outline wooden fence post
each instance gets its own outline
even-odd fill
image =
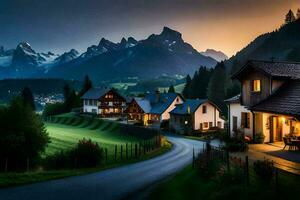
[[[249,180],[249,159],[247,155],[245,158],[245,167],[246,179],[246,183],[248,187],[250,183]]]
[[[121,151],[120,155],[121,157],[121,161],[123,158],[123,145],[121,145],[120,149]]]
[[[126,159],[128,159],[128,143],[126,143]]]
[[[107,164],[108,158],[108,150],[109,149],[105,148],[105,158]]]
[[[27,156],[26,165],[27,166],[26,169],[27,167],[27,172],[29,172],[29,158]]]
[[[229,152],[230,151],[226,150],[226,161],[227,167],[227,171],[230,171],[230,163]]]
[[[146,153],[145,140],[143,142],[143,153],[145,154]]]
[[[137,158],[138,151],[137,146],[137,144],[135,144],[135,158]]]
[[[115,153],[114,158],[115,156],[115,162],[117,159],[117,145],[115,145]]]

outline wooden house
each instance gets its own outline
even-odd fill
[[[237,72],[233,76],[234,79],[238,79],[241,83],[241,95],[232,98],[227,100],[229,111],[229,130],[232,135],[240,128],[247,135],[253,139],[254,139],[258,133],[264,135],[264,142],[271,142],[282,141],[283,136],[290,134],[300,134],[300,63],[261,61],[250,61]]]
[[[114,89],[110,89],[92,88],[84,94],[81,98],[83,101],[83,113],[96,114],[100,116],[101,117],[121,117],[123,114],[123,112],[126,107],[126,99],[121,95]]]

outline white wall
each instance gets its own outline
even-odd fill
[[[253,137],[253,119],[251,111],[246,108],[247,107],[242,106],[238,103],[231,103],[230,106],[230,133],[232,137],[234,133],[233,130],[233,116],[237,117],[237,128],[240,128],[241,126],[241,114],[242,112],[246,112],[250,113],[250,128],[246,128],[244,129],[245,135],[247,135]]]
[[[97,106],[93,106],[85,105],[83,107],[83,112],[86,113],[93,113],[92,110],[95,109],[97,114],[99,114],[99,110]]]
[[[175,108],[177,104],[182,104],[183,102],[182,98],[178,95],[177,97],[168,108],[165,112],[163,112],[160,118],[161,121],[165,120],[169,120],[170,119],[170,115],[169,112],[170,112]],[[178,102],[177,100],[178,98]]]
[[[222,128],[224,128],[224,122],[225,122],[221,117],[220,119],[220,114],[218,110],[215,106],[207,102],[208,103],[205,103],[200,106],[199,107],[194,114],[194,130],[199,130],[200,128],[200,123],[209,122],[207,123],[211,122],[213,123],[213,127],[216,127],[218,121],[222,123],[221,124]],[[206,113],[202,113],[203,106],[205,106],[207,107],[207,111]],[[203,126],[203,130],[205,130],[204,125]],[[209,129],[209,128],[210,127],[206,128]],[[215,119],[216,117],[216,121]]]

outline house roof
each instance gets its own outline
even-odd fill
[[[280,62],[268,61],[250,60],[237,72],[231,77],[239,79],[242,76],[245,71],[251,67],[269,76],[277,78],[288,79],[300,80],[300,63],[292,62]]]
[[[225,100],[223,100],[227,103],[240,103],[240,99],[241,95],[239,94],[235,96]]]
[[[105,89],[103,88],[92,88],[86,92],[81,98],[82,99],[98,99],[100,98],[109,91],[111,90],[106,88]]]
[[[208,101],[209,100],[203,99],[186,99],[186,101],[185,102],[181,104],[176,106],[170,113],[173,114],[179,114],[183,115],[188,114],[196,112],[196,111],[200,105]],[[189,112],[188,110],[190,110],[190,113]]]
[[[288,81],[282,85],[279,89],[267,98],[266,99],[251,107],[250,108],[251,110],[256,111],[270,112],[274,113],[292,115],[297,117],[298,119],[300,116],[300,80],[298,81]]]
[[[149,101],[151,106],[151,109],[149,113],[154,114],[161,114],[166,111],[173,102],[179,95],[180,94],[174,93],[162,93],[158,94],[154,93],[150,93],[146,95],[144,99]]]
[[[145,99],[138,98],[134,98],[134,99],[139,106],[145,113],[149,113],[151,109],[151,106],[149,101]]]

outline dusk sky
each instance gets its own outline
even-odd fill
[[[230,56],[234,54],[260,34],[271,31],[279,27],[283,22],[285,14],[291,7],[295,13],[300,4],[300,0],[0,0],[0,44],[7,48],[14,48],[21,41],[28,41],[36,51],[52,51],[56,53],[61,53],[73,48],[83,52],[89,45],[98,44],[102,36],[117,43],[124,37],[132,36],[137,39],[143,39],[154,33],[159,34],[165,25],[182,33],[184,40],[200,51],[210,48],[223,51]]]

